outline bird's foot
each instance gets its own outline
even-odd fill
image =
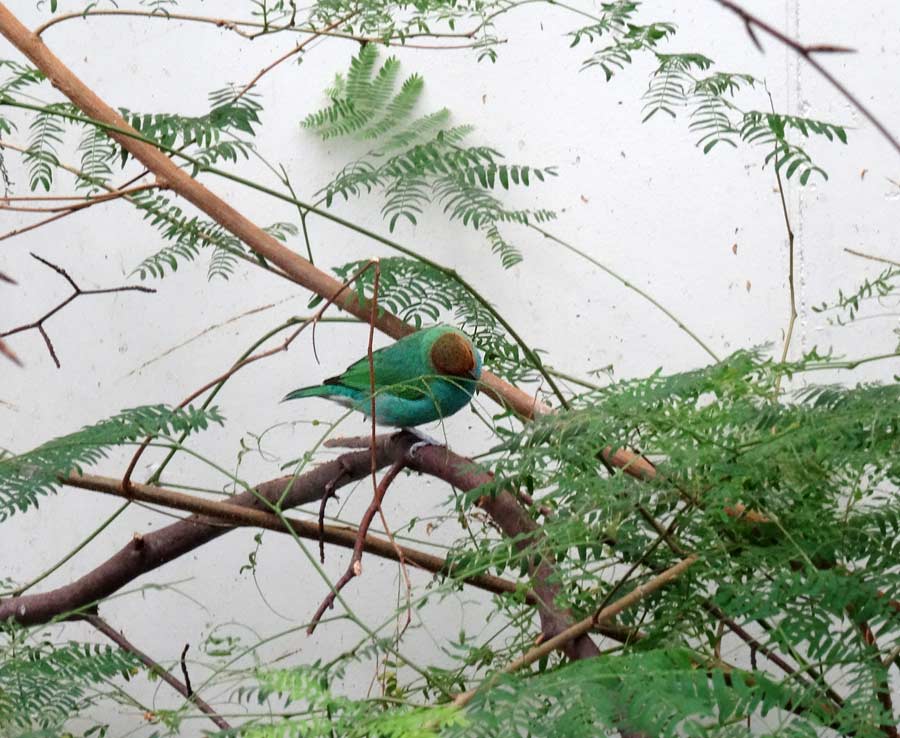
[[[410,458],[414,458],[418,450],[424,447],[431,446],[443,446],[440,442],[416,428],[405,428],[404,430],[419,439],[418,441],[410,446],[407,453]]]

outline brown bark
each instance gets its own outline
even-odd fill
[[[71,583],[44,593],[30,594],[0,600],[0,622],[12,619],[23,625],[41,624],[75,611],[91,607],[143,574],[153,570],[228,532],[232,527],[210,518],[196,515],[145,535],[137,535],[117,553],[101,565]],[[245,492],[230,498],[230,503],[258,510],[268,509],[260,497],[274,503],[282,498],[282,510],[319,499],[327,483],[339,487],[366,477],[371,469],[370,452],[366,450],[343,455],[339,460],[324,463],[299,478],[285,477],[261,484],[253,492]],[[388,441],[376,449],[376,461],[380,467],[390,462],[395,450]]]
[[[70,612],[92,610],[96,604],[140,576],[195,549],[244,523],[283,531],[283,522],[272,514],[263,499],[273,504],[280,499],[282,510],[319,500],[327,487],[336,488],[369,476],[372,462],[368,438],[351,439],[350,445],[365,446],[362,450],[348,452],[337,459],[321,465],[299,477],[284,477],[259,484],[254,490],[230,497],[227,503],[212,502],[145,485],[133,485],[132,497],[206,512],[172,524],[148,534],[134,537],[127,545],[100,566],[71,583],[43,593],[29,594],[0,600],[0,622],[12,619],[23,625],[35,625],[66,617]],[[508,537],[521,537],[516,544],[519,550],[534,549],[531,571],[534,591],[527,598],[538,607],[543,638],[552,638],[574,623],[571,613],[554,605],[560,587],[552,560],[545,560],[539,555],[543,539],[538,527],[512,494],[505,491],[478,499],[478,504]],[[419,439],[404,432],[377,438],[375,460],[378,469],[405,457],[410,468],[439,478],[466,492],[491,481],[493,476],[471,461],[437,445],[420,448],[408,458],[409,447]],[[66,477],[66,484],[122,494],[120,482],[103,477]],[[571,658],[588,658],[600,652],[587,634],[565,644],[565,653]],[[352,547],[356,532],[328,526],[324,532],[326,541]],[[312,522],[289,520],[296,533],[309,537],[318,536],[318,527]],[[485,577],[475,585],[494,591],[508,588],[499,577]],[[622,628],[599,626],[600,632],[619,639],[628,635]],[[394,547],[386,541],[384,546],[371,551],[377,555],[394,558]],[[414,553],[406,560],[430,568],[425,558],[418,562]]]

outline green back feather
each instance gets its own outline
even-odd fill
[[[409,335],[386,347],[373,352],[372,357],[376,390],[390,386],[392,394],[411,399],[419,399],[422,395],[422,388],[413,384],[417,379],[435,375],[436,371],[430,357],[431,348],[437,339],[447,333],[456,331],[456,329],[445,325],[437,325]],[[340,375],[325,380],[325,391],[338,386],[361,392],[368,392],[370,388],[370,369],[367,355],[350,366]]]

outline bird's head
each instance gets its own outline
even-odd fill
[[[432,364],[438,374],[478,379],[480,375],[480,363],[476,357],[475,350],[470,341],[459,333],[449,332],[439,337],[432,346],[430,353]]]

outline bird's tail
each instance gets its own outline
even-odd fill
[[[287,394],[282,400],[282,402],[292,400],[318,396],[325,397],[334,394],[333,388],[323,385],[315,385],[294,390]]]

